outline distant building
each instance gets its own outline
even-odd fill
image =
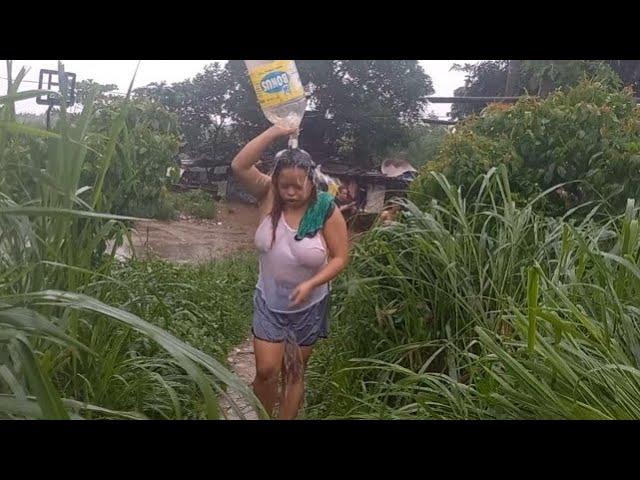
[[[417,172],[405,159],[390,159],[384,162],[380,169],[367,169],[345,165],[327,145],[326,137],[328,122],[314,112],[306,112],[301,127],[304,133],[304,142],[302,146],[321,167],[322,172],[337,180],[348,189],[350,195],[355,201],[359,212],[366,214],[379,214],[386,202],[395,196],[403,196],[409,183],[414,179]],[[233,177],[230,166],[231,159],[225,164],[212,165],[209,159],[202,156],[196,159],[181,158],[181,163],[184,170],[180,183],[186,186],[206,186],[208,190],[213,190],[221,198],[255,203],[255,199],[241,188]],[[257,168],[268,175],[273,170],[273,158],[265,158],[257,164]]]

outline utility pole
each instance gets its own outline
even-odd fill
[[[507,77],[505,91],[505,96],[509,97],[517,94],[518,87],[520,82],[520,76],[521,60],[508,60]]]

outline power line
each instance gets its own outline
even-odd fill
[[[22,82],[33,83],[40,83],[37,81],[23,79]],[[1,77],[0,75],[0,79],[6,80],[10,80],[6,77]]]

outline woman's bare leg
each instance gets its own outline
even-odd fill
[[[276,401],[278,397],[278,379],[280,375],[284,351],[284,343],[273,343],[258,339],[254,337],[254,350],[256,362],[256,376],[253,385],[254,392],[269,414],[273,416]]]

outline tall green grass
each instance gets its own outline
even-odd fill
[[[640,340],[638,298],[640,284],[638,226],[638,209],[631,200],[624,215],[594,222],[599,205],[582,205],[578,221],[571,210],[562,218],[547,218],[534,213],[533,202],[519,209],[513,201],[505,171],[500,167],[479,178],[482,186],[476,196],[466,197],[440,174],[432,174],[446,200],[429,204],[421,211],[408,201],[403,221],[373,230],[355,249],[352,266],[338,290],[334,337],[321,347],[310,368],[311,391],[309,415],[326,418],[640,418],[639,382]]]
[[[224,361],[230,348],[245,340],[250,327],[252,307],[246,300],[251,297],[257,278],[257,261],[254,255],[244,253],[206,264],[178,265],[160,260],[131,261],[117,266],[111,273],[117,279],[103,296],[103,300],[113,304],[117,304],[159,326],[202,351]],[[142,352],[146,350],[141,346],[135,350]]]
[[[107,240],[127,238],[128,232],[123,217],[99,213],[110,208],[103,186],[120,138],[128,105],[126,100],[113,123],[103,150],[96,153],[102,163],[94,185],[80,185],[79,178],[88,147],[84,141],[91,127],[93,101],[89,98],[80,116],[71,116],[64,108],[67,91],[62,87],[62,103],[56,124],[51,132],[16,123],[14,103],[46,92],[18,90],[26,72],[23,68],[12,80],[12,63],[7,61],[7,72],[10,79],[7,95],[0,97],[0,218],[0,416],[8,418],[140,418],[152,416],[183,419],[184,399],[193,399],[195,388],[205,418],[220,418],[217,397],[228,385],[242,393],[261,411],[257,401],[246,385],[211,355],[197,349],[130,311],[100,301],[118,280],[110,276],[115,252],[103,252]],[[165,356],[142,356],[127,348],[128,337],[140,335],[166,352]],[[118,396],[132,399],[131,410],[112,410],[101,403]],[[78,397],[65,397],[62,392],[75,392]],[[128,363],[119,360],[128,355]]]

